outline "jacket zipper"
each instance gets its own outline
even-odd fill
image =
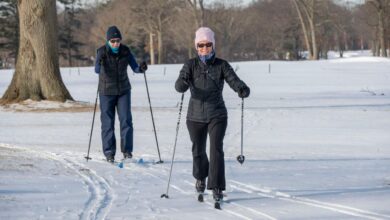
[[[204,90],[206,90],[207,82],[206,83],[207,78],[208,70],[207,68],[204,72]],[[201,97],[203,98],[202,102],[203,108],[203,113],[206,113],[206,119],[208,118],[207,113],[207,111],[205,111],[205,101],[206,97]]]
[[[119,55],[116,59],[116,71],[117,75],[116,73],[117,84],[118,94],[120,94],[120,90],[119,77]]]

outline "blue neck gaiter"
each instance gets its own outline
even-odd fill
[[[214,49],[212,52],[206,55],[198,55],[201,61],[202,61],[205,65],[207,61],[211,59],[214,55],[215,54]]]
[[[109,46],[111,50],[114,54],[118,54],[119,50],[119,47],[117,48],[112,47],[110,43],[107,41],[107,45]]]

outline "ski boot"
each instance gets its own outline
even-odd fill
[[[221,206],[220,206],[223,199],[223,192],[222,190],[218,188],[215,188],[211,191],[213,191],[213,197],[215,201],[214,207],[217,209],[221,209]]]
[[[205,183],[205,179],[200,179],[202,180],[197,179],[199,180],[196,180],[195,187],[198,194],[198,200],[199,202],[203,202],[204,200],[203,196],[205,189],[206,185]]]
[[[115,161],[113,156],[109,156],[107,157],[106,158],[107,162],[112,163],[112,165]]]
[[[124,159],[131,159],[133,156],[131,152],[129,153],[127,152],[122,155],[124,155]]]

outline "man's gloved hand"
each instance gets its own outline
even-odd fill
[[[144,61],[140,64],[139,69],[142,70],[140,71],[144,73],[148,68],[147,65],[148,64]]]
[[[241,98],[247,98],[250,94],[250,88],[247,86],[245,85],[241,87],[238,92],[238,96]]]

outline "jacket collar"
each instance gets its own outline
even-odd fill
[[[118,53],[113,53],[109,45],[107,43],[105,44],[106,50],[108,53],[109,54],[115,56],[120,56],[123,50],[121,49],[123,48],[122,43],[119,47],[119,49]]]
[[[215,53],[214,51],[214,53],[211,58],[210,57],[207,61],[206,59],[206,64],[202,62],[202,61],[199,56],[200,55],[197,55],[197,59],[200,64],[201,62],[201,65],[210,65],[214,63],[216,58]]]

